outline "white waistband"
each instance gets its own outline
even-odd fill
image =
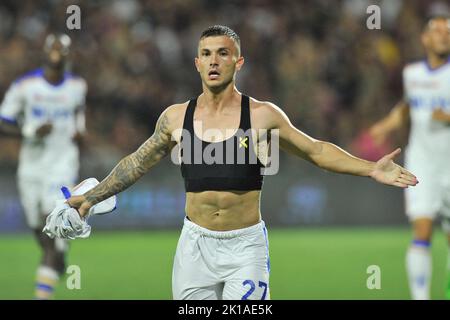
[[[265,226],[263,219],[258,223],[252,226],[240,229],[231,230],[227,231],[214,231],[200,226],[189,220],[185,216],[184,223],[184,227],[192,231],[201,235],[213,238],[222,239],[228,239],[235,238],[240,236],[247,235],[257,232],[260,232]]]

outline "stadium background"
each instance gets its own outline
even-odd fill
[[[123,156],[135,150],[152,132],[157,118],[164,108],[176,102],[185,101],[201,93],[201,84],[193,63],[199,35],[204,28],[214,24],[230,25],[241,36],[245,65],[236,82],[241,91],[260,100],[269,100],[281,106],[296,126],[313,137],[330,141],[363,158],[375,160],[398,145],[405,146],[407,131],[400,132],[383,146],[375,146],[367,134],[367,127],[387,113],[402,95],[401,70],[405,63],[424,58],[419,38],[425,15],[449,11],[444,1],[368,1],[362,0],[330,1],[256,0],[252,1],[186,0],[172,1],[145,0],[101,1],[5,1],[0,3],[0,95],[2,99],[10,83],[20,75],[41,65],[43,39],[49,31],[61,31],[69,34],[73,39],[72,70],[88,81],[87,114],[88,137],[82,151],[81,178],[92,176],[102,179]],[[410,237],[401,190],[376,184],[368,179],[327,173],[293,157],[282,154],[279,174],[265,178],[262,202],[263,217],[269,228],[272,264],[272,298],[280,299],[408,299],[408,294],[403,260]],[[178,167],[167,160],[119,197],[119,209],[112,215],[92,218],[93,232],[90,240],[73,241],[68,263],[82,266],[82,290],[71,291],[60,285],[56,298],[73,299],[170,299],[171,263],[184,212],[184,190]],[[26,227],[15,184],[15,173],[20,143],[16,139],[0,136],[0,299],[29,299],[32,293],[34,268],[38,259],[37,247]],[[445,242],[439,230],[433,250],[437,270],[433,276],[433,298],[443,298],[445,283]],[[75,3],[81,7],[81,30],[66,30],[66,7]],[[380,265],[382,276],[382,290],[370,290],[366,288],[367,266]],[[366,7],[375,3],[381,7],[381,30],[368,30]]]

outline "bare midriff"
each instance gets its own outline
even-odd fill
[[[189,219],[200,226],[215,231],[227,231],[245,228],[256,224],[261,220],[260,209],[260,196],[261,192],[257,190],[250,191],[216,191],[186,192],[186,214]]]

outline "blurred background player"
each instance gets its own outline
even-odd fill
[[[446,16],[434,16],[428,19],[421,36],[421,40],[426,52],[426,59],[406,66],[403,71],[404,99],[397,104],[388,116],[376,123],[371,129],[371,134],[379,144],[383,142],[391,132],[411,123],[409,138],[409,144],[405,154],[405,167],[416,174],[421,183],[415,188],[409,188],[405,190],[406,212],[412,224],[413,230],[413,240],[407,252],[406,265],[412,299],[430,299],[430,289],[432,270],[432,260],[430,250],[434,219],[441,213],[443,229],[446,233],[450,245],[450,168],[449,164],[450,156],[450,65],[449,61],[450,47],[450,19]],[[450,275],[446,296],[450,299]]]
[[[58,279],[65,270],[65,255],[68,243],[61,239],[49,239],[42,231],[46,216],[53,208],[56,198],[60,193],[59,188],[63,185],[73,185],[78,178],[79,160],[79,144],[85,131],[84,105],[87,87],[84,80],[70,74],[66,70],[71,41],[67,34],[51,34],[46,37],[44,48],[45,62],[43,67],[33,71],[16,80],[7,91],[0,109],[0,128],[5,133],[22,137],[22,142],[18,170],[18,186],[28,225],[32,229],[42,251],[41,263],[37,270],[35,298],[46,299],[51,297]]]

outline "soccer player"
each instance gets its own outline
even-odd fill
[[[415,188],[410,188],[405,191],[406,212],[412,225],[413,233],[413,240],[407,251],[406,264],[411,295],[413,299],[429,299],[432,270],[432,261],[430,251],[433,222],[439,213],[443,215],[442,225],[450,244],[450,167],[449,163],[450,155],[450,65],[449,61],[450,47],[450,21],[448,17],[436,16],[428,19],[421,36],[421,40],[426,52],[426,59],[406,66],[403,71],[404,99],[399,102],[388,115],[373,126],[370,131],[376,142],[381,143],[393,131],[411,123],[408,146],[405,155],[405,166],[419,177],[421,183]],[[450,281],[446,296],[450,299]]]
[[[279,141],[282,148],[321,167],[332,171],[368,177],[385,184],[406,188],[417,183],[415,176],[391,161],[401,150],[396,150],[375,163],[354,157],[333,144],[313,139],[294,127],[283,111],[272,103],[258,101],[239,92],[235,85],[236,74],[244,65],[238,34],[225,26],[213,26],[205,30],[200,37],[195,65],[202,81],[203,93],[195,99],[168,107],[159,118],[153,135],[136,151],[123,159],[99,185],[82,195],[69,198],[68,202],[84,218],[93,205],[128,188],[170,152],[175,145],[180,144],[181,168],[186,190],[186,216],[174,259],[172,289],[174,299],[270,299],[269,274],[270,269],[267,232],[260,213],[260,200],[263,178],[261,161],[250,161],[256,157],[255,150],[258,141],[264,139],[264,130],[278,130]],[[278,152],[271,144],[270,153]]]
[[[18,187],[28,226],[33,230],[42,252],[42,258],[37,271],[35,298],[42,299],[51,298],[54,288],[65,269],[65,255],[68,243],[61,239],[51,239],[42,232],[46,217],[54,207],[59,188],[64,184],[73,185],[78,178],[79,160],[79,150],[78,145],[85,131],[84,106],[87,87],[84,80],[67,72],[66,67],[71,41],[67,34],[51,34],[46,37],[44,48],[45,54],[45,62],[43,67],[31,72],[16,80],[9,88],[0,107],[0,129],[4,132],[22,137],[21,148],[18,169]]]

